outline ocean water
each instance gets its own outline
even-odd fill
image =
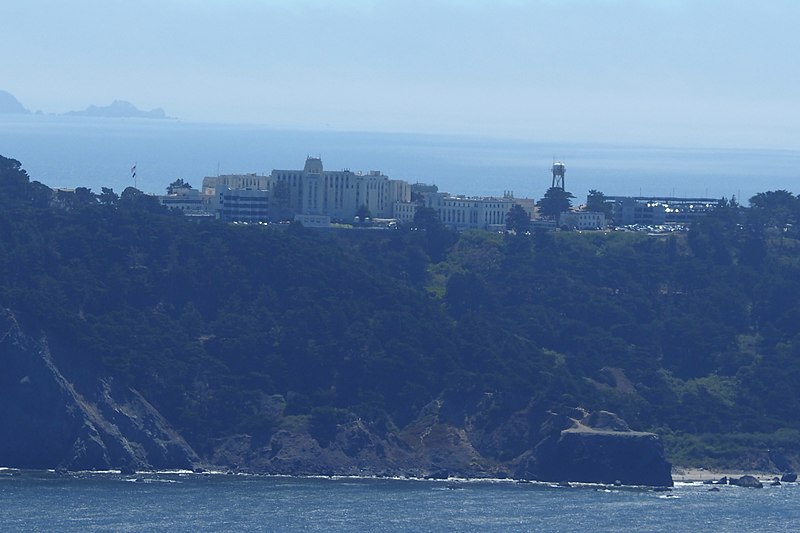
[[[545,531],[749,531],[792,530],[800,517],[800,486],[791,483],[757,490],[723,486],[718,493],[701,484],[680,485],[667,493],[638,488],[608,488],[590,485],[567,487],[515,482],[297,478],[211,474],[141,474],[135,477],[112,474],[75,474],[63,477],[51,472],[27,472],[0,470],[0,527],[4,531],[57,531],[61,532],[130,531],[327,531],[478,531],[482,532]]]
[[[87,186],[98,192],[103,185],[119,192],[134,183],[129,170],[136,163],[138,189],[161,194],[169,183],[180,177],[199,188],[203,177],[224,173],[268,173],[274,168],[301,169],[307,155],[321,156],[326,169],[379,170],[393,178],[437,184],[442,191],[471,195],[500,195],[511,190],[518,197],[540,198],[551,184],[550,168],[555,157],[567,162],[566,187],[582,202],[590,188],[599,190],[608,195],[639,195],[693,197],[732,197],[746,200],[758,192],[781,189],[800,192],[800,150],[718,149],[703,147],[670,147],[548,142],[458,136],[387,133],[280,130],[265,126],[191,123],[174,120],[112,119],[84,117],[0,115],[0,154],[20,160],[31,177],[52,187]]]

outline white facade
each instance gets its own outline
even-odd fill
[[[222,175],[214,177],[204,177],[202,184],[202,191],[204,196],[214,196],[217,187],[226,187],[230,189],[244,189],[267,190],[270,188],[270,176],[258,175],[254,174],[240,174]]]
[[[582,230],[590,230],[605,229],[607,226],[605,214],[598,212],[575,211],[561,213],[559,217],[559,227],[565,227],[569,229]]]
[[[305,227],[312,228],[331,228],[331,222],[330,217],[323,215],[310,215],[299,214],[294,216],[294,220],[300,223]]]
[[[504,229],[506,224],[506,216],[515,202],[513,198],[474,198],[462,196],[452,196],[447,193],[437,193],[425,195],[426,206],[432,208],[437,211],[440,220],[444,225],[457,230],[471,229],[498,230]]]
[[[397,201],[394,206],[394,217],[400,225],[413,222],[417,211],[418,204],[414,202],[403,202]]]
[[[186,215],[192,215],[199,216],[211,214],[210,204],[208,199],[202,195],[199,190],[179,187],[174,189],[172,193],[165,196],[158,197],[160,203],[166,207],[182,211]]]
[[[399,201],[410,202],[410,186],[404,181],[390,179],[379,171],[373,171],[365,175],[347,170],[335,171],[324,171],[321,159],[311,157],[307,159],[303,170],[272,170],[271,177],[271,188],[282,187],[281,197],[285,198],[285,209],[295,214],[326,215],[335,220],[352,221],[361,206],[366,206],[374,218],[390,218],[394,216],[394,204]]]

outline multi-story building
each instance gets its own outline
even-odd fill
[[[223,220],[256,221],[298,220],[323,226],[329,224],[324,220],[351,222],[365,209],[373,219],[395,219],[401,223],[412,222],[419,206],[423,205],[435,210],[443,224],[457,230],[471,229],[500,230],[505,228],[507,214],[513,205],[520,202],[507,193],[503,198],[454,196],[440,191],[434,186],[419,184],[411,185],[403,180],[393,180],[379,171],[373,170],[366,174],[352,172],[348,169],[336,171],[325,170],[320,157],[308,157],[302,170],[274,169],[269,175],[243,174],[206,177],[203,181],[201,197],[205,203],[203,207]],[[533,201],[528,209],[533,210]]]
[[[397,201],[394,206],[394,217],[399,224],[404,224],[413,222],[415,217],[418,206],[417,202],[401,202]]]
[[[258,175],[254,174],[236,174],[222,175],[211,177],[204,177],[202,184],[202,192],[204,196],[214,196],[217,187],[226,187],[230,189],[244,189],[267,190],[270,188],[270,176],[262,175]]]
[[[225,175],[203,178],[202,195],[211,211],[224,220],[232,220],[236,217],[248,217],[241,220],[262,220],[265,216],[272,220],[293,220],[298,215],[325,216],[332,220],[352,222],[360,210],[366,208],[373,218],[393,218],[395,204],[409,202],[411,198],[411,187],[406,181],[390,179],[379,171],[372,171],[367,174],[355,173],[347,169],[336,171],[324,171],[321,159],[317,157],[308,157],[302,170],[274,170],[268,175],[247,174]]]
[[[612,203],[612,210],[614,222],[617,226],[638,224],[643,225],[682,224],[688,223],[706,215],[718,207],[721,199],[707,198],[644,197],[610,196],[606,199]]]
[[[280,196],[285,200],[283,208],[296,214],[327,215],[332,219],[350,222],[354,219],[360,208],[364,205],[375,218],[392,218],[394,214],[394,207],[397,202],[409,202],[411,198],[411,189],[407,182],[399,180],[392,180],[378,171],[372,171],[367,174],[355,173],[347,169],[336,171],[324,171],[321,158],[308,157],[303,170],[273,170],[270,177],[272,189],[283,188]]]
[[[211,200],[206,197],[198,190],[186,187],[179,187],[171,190],[171,192],[165,196],[158,197],[161,204],[168,208],[180,210],[185,216],[204,217],[213,216],[209,205]]]
[[[442,223],[450,228],[458,230],[471,229],[498,230],[505,230],[506,216],[515,202],[513,198],[507,196],[502,198],[481,197],[452,196],[448,193],[441,193],[425,194],[425,205],[436,210]]]
[[[212,204],[213,209],[221,220],[245,222],[266,222],[270,220],[270,201],[271,195],[269,190],[247,189],[234,189],[224,186],[217,186]]]

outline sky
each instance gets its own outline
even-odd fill
[[[184,121],[242,123],[325,131],[365,131],[460,134],[543,141],[598,142],[696,147],[800,149],[800,107],[798,103],[800,32],[800,0],[491,0],[194,0],[6,0],[0,4],[0,49],[4,50],[0,88],[11,92],[29,109],[53,114],[126,99],[142,109],[160,108]]]

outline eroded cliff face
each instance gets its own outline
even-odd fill
[[[74,470],[95,469],[110,469],[191,468],[199,459],[194,451],[154,408],[136,391],[115,386],[112,379],[98,379],[91,390],[77,390],[58,369],[51,356],[46,340],[34,338],[24,332],[10,310],[0,310],[0,464],[25,468],[64,468]]]
[[[631,431],[627,424],[612,413],[602,412],[590,414],[578,408],[567,414],[524,410],[503,421],[491,420],[491,394],[471,405],[440,398],[426,406],[415,420],[402,429],[372,426],[355,417],[336,426],[335,437],[323,445],[310,434],[302,418],[275,433],[268,442],[259,444],[244,434],[220,441],[210,461],[228,468],[241,468],[276,474],[322,474],[433,477],[509,478],[558,482],[567,481],[656,486],[671,486],[670,464],[666,461],[659,437],[651,433]]]
[[[286,401],[278,395],[267,398],[276,429],[266,440],[236,433],[203,447],[211,451],[202,459],[143,396],[133,389],[118,386],[111,378],[83,379],[80,388],[68,380],[55,364],[45,339],[35,339],[21,328],[11,311],[0,310],[0,465],[27,468],[61,468],[76,470],[193,468],[199,465],[262,473],[298,475],[368,475],[381,476],[509,478],[551,481],[576,481],[671,486],[670,468],[657,435],[631,431],[624,422],[610,412],[590,414],[578,409],[561,413],[543,412],[531,407],[499,419],[495,396],[487,393],[462,398],[445,395],[425,406],[414,420],[400,429],[388,421],[368,422],[351,413],[322,429],[315,429],[311,417],[285,414]]]

